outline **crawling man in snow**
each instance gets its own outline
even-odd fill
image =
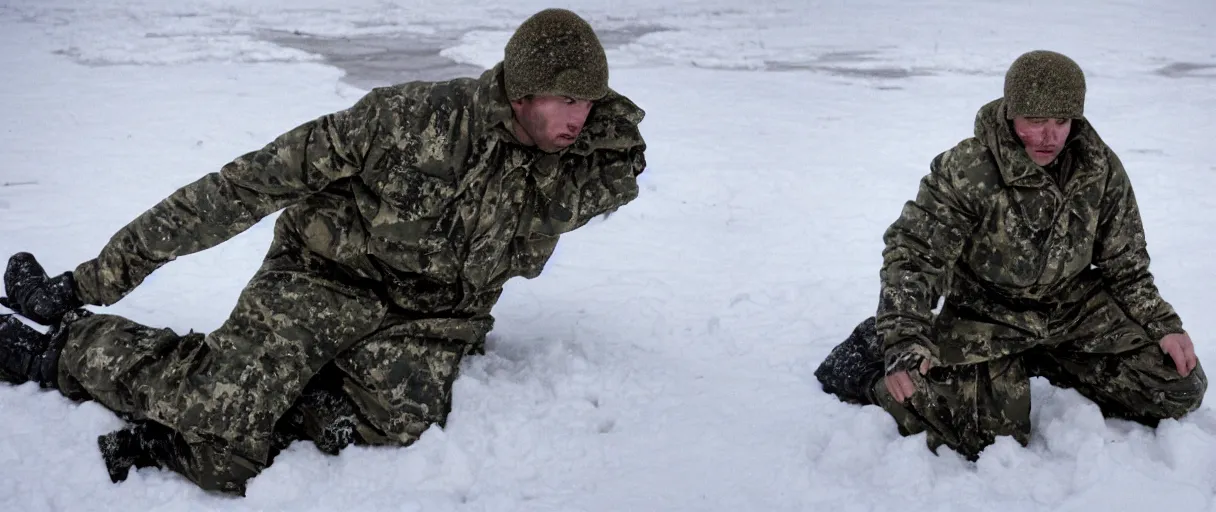
[[[510,277],[538,277],[561,235],[635,200],[646,147],[638,128],[645,112],[609,87],[605,51],[589,24],[571,11],[547,8],[522,23],[505,47],[503,61],[477,78],[407,83],[373,90],[348,109],[307,122],[172,194],[117,232],[96,258],[53,278],[27,252],[12,256],[5,274],[6,303],[14,312],[52,328],[46,336],[10,316],[0,321],[0,377],[14,383],[33,381],[76,399],[94,399],[132,422],[130,427],[98,439],[113,480],[124,479],[130,467],[154,466],[174,470],[205,489],[244,495],[248,481],[271,463],[275,454],[294,439],[310,439],[332,454],[349,444],[408,446],[431,425],[443,425],[450,410],[451,389],[463,356],[480,351],[493,322],[491,311]],[[222,243],[273,213],[283,209],[261,268],[246,286],[227,320],[214,333],[185,335],[83,310],[82,305],[113,305],[166,262]]]
[[[1030,439],[1030,376],[1042,376],[1057,386],[1073,388],[1099,405],[1105,416],[1134,420],[1154,427],[1160,419],[1181,417],[1200,406],[1208,383],[1177,313],[1160,295],[1151,273],[1142,223],[1130,181],[1119,159],[1082,115],[1086,89],[1084,73],[1072,59],[1054,52],[1033,51],[1016,58],[1005,76],[1004,96],[979,108],[973,136],[935,158],[916,195],[886,232],[878,313],[858,326],[847,340],[835,347],[815,373],[826,390],[849,402],[879,405],[893,416],[903,436],[925,432],[932,451],[944,444],[972,460],[998,436],[1011,436],[1025,446]],[[944,296],[940,313],[932,312]]]

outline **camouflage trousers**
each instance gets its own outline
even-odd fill
[[[244,494],[246,482],[270,464],[272,437],[276,424],[290,409],[305,431],[317,431],[315,421],[325,417],[325,411],[310,411],[310,402],[296,402],[319,373],[331,381],[320,384],[339,391],[358,410],[353,428],[364,444],[405,445],[415,441],[431,424],[443,425],[450,408],[451,390],[462,356],[479,348],[489,327],[489,319],[445,318],[414,318],[390,307],[367,286],[354,286],[333,277],[332,263],[277,240],[263,265],[243,291],[229,318],[214,333],[179,335],[171,330],[147,327],[118,316],[93,315],[68,325],[68,338],[60,360],[59,387],[67,397],[95,400],[131,420],[150,420],[174,430],[187,447],[175,469],[204,489]]]
[[[871,390],[873,401],[893,416],[903,436],[926,432],[928,446],[935,451],[943,444],[972,460],[998,436],[1010,436],[1024,446],[1029,443],[1031,402],[1029,378],[1044,377],[1055,386],[1074,389],[1098,405],[1106,417],[1128,419],[1154,427],[1161,419],[1178,418],[1200,406],[1208,384],[1203,368],[1198,364],[1188,376],[1180,375],[1171,357],[1137,325],[1122,315],[1103,291],[1072,308],[1048,339],[1018,343],[1032,347],[1024,351],[980,362],[946,365],[931,368],[926,374],[910,373],[917,392],[902,404],[894,400],[880,377]],[[953,329],[945,338],[967,337],[947,306],[939,320],[938,329]],[[968,327],[981,323],[973,320],[966,323]]]

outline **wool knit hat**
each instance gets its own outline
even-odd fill
[[[567,96],[579,99],[597,100],[606,95],[608,90],[608,67],[604,49],[591,26],[575,13],[564,9],[545,9],[533,15],[521,24],[506,45],[504,59],[504,83],[509,100],[516,100],[529,95]]]
[[[1086,88],[1085,77],[1080,67],[1072,59],[1059,53],[1041,50],[1024,53],[1012,63],[1005,77],[1004,90],[1007,118],[1012,119],[1016,116],[1075,119],[1083,117]]]

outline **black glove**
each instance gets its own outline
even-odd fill
[[[84,305],[81,299],[77,296],[72,273],[68,272],[52,278],[48,277],[44,270],[32,254],[23,252],[16,254],[10,258],[3,280],[7,297],[0,297],[0,304],[33,321],[45,325],[54,325],[68,312]]]

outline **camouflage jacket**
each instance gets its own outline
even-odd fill
[[[1066,146],[1049,171],[1030,160],[1005,117],[1003,100],[995,100],[978,110],[974,135],[933,159],[930,171],[922,180],[916,199],[906,203],[899,218],[886,230],[877,325],[889,355],[893,349],[919,351],[949,363],[999,357],[1048,340],[1050,324],[1058,322],[1067,305],[1078,302],[1100,286],[1154,341],[1169,333],[1182,331],[1181,320],[1159,293],[1151,276],[1142,222],[1129,178],[1117,157],[1085,120],[1075,121]],[[1016,346],[987,346],[988,340],[971,340],[965,350],[938,348],[942,333],[934,333],[934,308],[943,296],[947,303],[964,303],[974,320],[1014,330],[1025,338]]]
[[[415,82],[374,89],[349,109],[311,120],[177,191],[117,232],[95,259],[81,264],[74,271],[79,295],[88,304],[107,305],[118,301],[154,270],[177,257],[210,248],[238,234],[274,212],[285,209],[277,222],[275,234],[334,263],[333,277],[368,283],[410,314],[460,317],[487,316],[507,280],[514,276],[536,277],[552,253],[559,236],[637,198],[637,177],[645,168],[645,144],[637,127],[645,113],[625,97],[612,91],[593,107],[580,138],[559,153],[546,153],[520,144],[512,132],[513,112],[504,93],[501,64],[477,77],[441,82]]]

